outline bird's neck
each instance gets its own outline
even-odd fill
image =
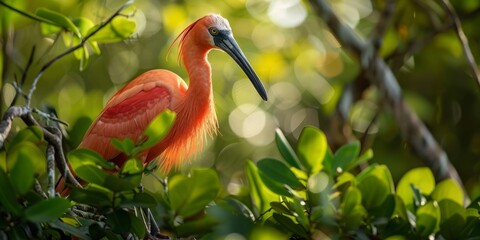
[[[207,59],[208,51],[193,47],[189,48],[187,47],[184,51],[183,58],[183,62],[187,71],[189,78],[189,85],[187,93],[187,97],[193,97],[199,100],[204,98],[209,99],[212,94],[211,67]]]

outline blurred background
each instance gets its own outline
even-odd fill
[[[266,87],[269,97],[268,102],[262,101],[242,71],[228,55],[219,51],[212,51],[209,56],[213,72],[214,97],[220,128],[218,137],[211,139],[198,159],[182,167],[179,171],[187,172],[193,167],[215,168],[220,174],[228,192],[239,195],[243,188],[245,160],[279,156],[274,141],[275,129],[280,128],[294,146],[302,128],[307,125],[317,126],[324,130],[330,139],[338,138],[331,131],[338,102],[346,85],[359,77],[358,63],[349,57],[317,16],[312,11],[308,2],[297,0],[269,0],[181,1],[136,1],[128,12],[136,22],[137,30],[129,40],[118,43],[101,45],[101,55],[92,55],[84,70],[80,71],[80,62],[71,54],[47,70],[41,79],[33,99],[34,106],[40,108],[50,106],[56,109],[59,118],[69,123],[67,148],[72,149],[76,147],[91,122],[98,114],[108,99],[127,82],[143,72],[157,68],[170,69],[189,82],[186,72],[178,61],[176,44],[168,55],[168,49],[178,34],[193,21],[209,13],[218,13],[229,20],[237,41]],[[436,33],[410,57],[403,58],[402,52],[418,39],[424,39],[433,29],[428,11],[423,10],[421,1],[404,1],[397,4],[393,21],[386,34],[380,53],[390,61],[407,100],[437,139],[468,186],[478,182],[480,151],[480,100],[479,88],[472,77],[457,37],[452,30]],[[424,164],[405,143],[393,118],[383,105],[375,88],[370,87],[361,93],[361,98],[349,108],[347,120],[355,136],[361,139],[369,128],[364,144],[374,150],[373,162],[389,165],[395,181],[409,169]],[[65,44],[53,36],[42,36],[39,24],[10,12],[15,20],[14,32],[8,32],[6,24],[2,23],[2,38],[8,35],[13,36],[13,49],[3,61],[2,98],[2,113],[12,100],[14,91],[12,81],[26,66],[32,47],[36,47],[34,59],[24,90],[28,89],[35,75],[43,64],[66,49]],[[116,0],[47,0],[43,1],[9,1],[18,8],[33,13],[39,6],[60,12],[72,18],[85,17],[98,23],[108,17],[124,2]],[[357,0],[335,0],[330,3],[344,21],[361,35],[368,37],[380,19],[383,1]],[[478,26],[480,22],[480,1],[454,2],[474,55],[479,58],[480,46]],[[480,189],[470,189],[473,198],[480,195]]]

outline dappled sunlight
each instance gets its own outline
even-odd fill
[[[327,77],[332,77],[341,72],[329,69],[341,68],[333,63],[328,62],[328,63],[332,67],[328,68],[324,67],[327,62],[323,59],[327,59],[328,54],[324,53],[314,50],[309,50],[299,55],[296,60],[294,67],[296,76],[298,80],[302,85],[304,89],[314,96],[319,102],[324,104],[331,100],[333,96],[334,92],[334,88],[330,84],[319,72],[319,71],[323,70],[327,73],[331,74]],[[344,64],[340,61],[336,61],[337,65]]]
[[[283,0],[281,1],[271,1],[270,5],[268,9],[268,15],[272,21],[272,22],[281,27],[286,28],[292,28],[297,27],[305,21],[307,14],[306,10],[300,0]]]
[[[332,7],[342,20],[351,27],[354,28],[359,23],[360,19],[368,15],[372,12],[372,5],[370,0],[340,0],[332,2]]]
[[[293,83],[289,82],[280,82],[271,86],[269,92],[270,96],[270,100],[274,103],[275,107],[282,110],[286,110],[292,108],[296,106],[300,103],[301,99],[301,94],[299,90]]]
[[[286,38],[285,33],[279,31],[274,25],[265,23],[261,23],[256,25],[253,30],[251,35],[251,39],[257,48],[264,50],[276,50],[281,48],[285,46]]]

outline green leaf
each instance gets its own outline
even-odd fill
[[[42,34],[48,36],[46,35],[50,35],[58,33],[63,30],[62,29],[62,28],[58,26],[47,23],[40,23],[40,26]]]
[[[278,224],[284,229],[288,231],[299,235],[300,236],[307,237],[307,233],[306,232],[300,224],[296,224],[292,219],[286,216],[275,213],[274,212],[272,216]]]
[[[210,232],[214,227],[219,225],[219,219],[210,215],[207,215],[199,219],[193,219],[188,221],[175,228],[176,232],[178,233],[178,237],[183,236],[191,236],[198,235],[204,233]]]
[[[261,179],[263,184],[272,192],[279,195],[283,196],[287,196],[289,197],[293,196],[293,192],[289,191],[288,186],[286,185],[275,181],[270,178],[259,172],[259,175]]]
[[[52,222],[48,224],[53,228],[61,230],[72,235],[80,238],[81,239],[90,239],[86,232],[83,231],[79,228],[75,227],[71,225],[57,219]]]
[[[379,206],[384,202],[388,195],[393,193],[393,180],[390,172],[385,165],[372,165],[357,176],[357,188],[361,191],[363,203],[366,209],[372,209]]]
[[[362,196],[360,191],[358,188],[351,186],[353,187],[348,188],[348,189],[345,193],[342,201],[341,208],[343,214],[346,214],[352,211],[356,205],[361,205],[362,201]]]
[[[85,165],[95,166],[99,166],[105,169],[106,169],[110,170],[115,168],[115,165],[111,162],[109,162],[105,160],[96,152],[86,149],[77,149],[70,152],[69,152],[68,156],[68,160],[70,164],[74,171],[78,168]]]
[[[96,187],[93,183],[83,189],[77,188],[72,189],[72,191],[69,196],[69,200],[70,199],[76,202],[90,205],[95,206],[111,206],[113,199],[113,193],[105,188]]]
[[[145,226],[142,220],[141,220],[136,216],[132,213],[129,213],[131,222],[130,227],[131,232],[132,232],[141,239],[143,239],[146,233],[146,231]]]
[[[397,185],[396,194],[402,199],[406,206],[409,210],[413,211],[414,201],[414,194],[412,190],[410,185],[413,184],[417,188],[418,188],[423,195],[429,195],[434,190],[435,186],[435,180],[433,175],[430,169],[426,167],[419,167],[421,168],[416,168],[409,171],[401,178]]]
[[[262,178],[267,177],[276,182],[280,184],[285,184],[289,186],[294,189],[305,189],[305,186],[300,182],[292,171],[288,167],[278,160],[266,158],[258,161],[257,166],[259,170],[260,175]]]
[[[102,43],[108,43],[117,42],[125,39],[131,36],[135,32],[136,26],[136,22],[132,20],[122,17],[117,17],[111,21],[108,25],[101,29],[90,38],[91,41],[96,41]],[[90,29],[89,33],[93,32],[96,28],[97,30],[99,26],[97,26]]]
[[[297,147],[298,155],[300,161],[305,168],[311,173],[315,173],[320,171],[323,167],[322,163],[328,149],[328,147],[325,135],[322,131],[317,128],[313,127],[305,127],[302,131],[299,138]]]
[[[275,201],[276,201],[280,198],[265,185],[262,181],[260,175],[259,175],[257,166],[250,160],[246,162],[246,166],[245,170],[249,184],[250,194],[252,198],[254,203],[257,207],[259,212],[263,212],[267,211],[270,207],[269,203]]]
[[[389,194],[385,200],[378,206],[369,210],[369,215],[377,219],[390,219],[395,212],[396,204],[396,199],[394,194]]]
[[[435,232],[436,232],[439,227],[440,219],[440,210],[436,202],[429,202],[424,205],[419,207],[416,212],[416,230],[419,235],[423,237],[426,237]]]
[[[341,172],[348,171],[350,167],[354,167],[352,164],[356,159],[360,151],[360,142],[358,141],[354,141],[354,142],[341,146],[335,153],[333,160],[331,172]]]
[[[174,175],[168,183],[169,193],[169,201],[172,208],[176,211],[177,215],[180,215],[184,217],[188,217],[193,215],[204,209],[207,204],[214,200],[217,195],[220,188],[220,181],[215,171],[208,169],[194,169],[189,177],[182,175]]]
[[[132,185],[139,186],[141,182],[143,174],[143,164],[141,160],[139,159],[130,159],[125,162],[125,163],[120,172],[121,177],[132,184]]]
[[[94,53],[98,55],[102,54],[101,53],[101,51],[97,42],[95,41],[88,40],[87,42],[91,48]]]
[[[43,18],[47,21],[64,28],[70,31],[75,34],[78,38],[82,38],[82,36],[79,30],[69,18],[60,13],[44,8],[41,8],[37,9],[35,14],[39,17]]]
[[[449,199],[463,206],[463,202],[464,198],[463,192],[459,185],[453,180],[451,179],[446,179],[439,183],[435,188],[431,194],[431,198],[439,202],[440,201],[444,199]]]
[[[392,218],[397,217],[404,220],[404,221],[408,221],[408,219],[407,210],[403,201],[398,195],[394,195],[395,199],[395,209],[393,213],[392,214]]]
[[[50,198],[34,204],[26,208],[24,212],[25,218],[33,222],[41,223],[44,222],[49,222],[54,220],[60,217],[64,213],[65,213],[68,208],[70,208],[70,202],[63,198]]]
[[[293,198],[293,203],[292,205],[295,211],[295,213],[294,215],[297,221],[304,229],[308,229],[309,227],[309,221],[308,217],[306,213],[306,203],[303,199],[295,198],[297,197]]]
[[[8,150],[13,148],[19,144],[24,142],[27,141],[31,142],[35,144],[38,144],[44,141],[44,136],[42,131],[39,127],[35,126],[29,126],[19,131],[15,136],[8,146]]]
[[[78,167],[74,170],[78,177],[85,181],[89,183],[94,183],[99,185],[103,185],[106,179],[110,174],[107,173],[102,170],[96,166],[88,165],[84,165],[79,167]]]
[[[438,202],[438,205],[440,209],[440,213],[441,218],[440,225],[440,232],[444,238],[449,239],[456,239],[460,238],[459,234],[461,233],[465,226],[466,220],[466,210],[459,204],[449,199],[445,199]]]
[[[278,128],[275,131],[275,139],[277,147],[280,153],[289,165],[298,169],[302,169],[301,166],[300,162],[296,154],[284,135],[282,131]]]
[[[33,166],[35,174],[42,175],[46,170],[46,162],[45,153],[40,150],[38,146],[32,142],[28,141],[24,141],[15,145],[8,153],[7,158],[7,168],[12,170],[18,159],[28,158]]]
[[[121,207],[125,207],[129,208],[134,207],[140,207],[144,208],[155,207],[157,204],[157,200],[150,194],[146,192],[142,192],[134,195],[134,197],[132,200],[123,202],[120,206]]]
[[[119,233],[120,234],[129,232],[131,225],[132,220],[130,214],[124,210],[122,209],[116,209],[115,211],[107,215],[107,223],[112,227],[112,231],[115,233]]]
[[[336,178],[336,181],[333,187],[341,191],[344,190],[348,189],[351,186],[355,184],[355,177],[352,173],[348,172],[345,172],[341,174]]]
[[[78,70],[82,71],[87,68],[89,57],[89,53],[88,49],[86,45],[83,45],[83,46],[74,52],[75,53],[77,53],[79,50],[81,55],[79,56],[80,62],[80,69]]]
[[[350,187],[345,194],[341,206],[342,214],[341,218],[342,225],[348,230],[352,230],[358,228],[363,222],[364,217],[367,215],[367,211],[365,209],[362,204],[362,196],[360,190],[355,187]]]
[[[94,23],[89,19],[84,17],[81,17],[73,19],[73,23],[79,30],[82,36],[86,36],[91,28],[94,27]]]
[[[362,155],[358,157],[356,161],[353,162],[353,166],[355,166],[362,162],[370,160],[372,157],[373,159],[373,150],[371,149],[369,149],[365,151]]]
[[[5,172],[1,167],[0,170],[0,202],[3,207],[8,211],[12,213],[17,216],[20,215],[22,210],[20,205],[16,200],[16,193],[13,186],[12,185]]]
[[[117,176],[110,174],[109,174],[105,177],[103,185],[102,186],[106,188],[115,193],[121,192],[124,191],[129,191],[134,189],[138,187],[140,183],[140,182],[136,180],[132,182],[126,180]],[[142,176],[140,174],[140,180]]]
[[[10,179],[13,186],[20,195],[24,195],[30,190],[33,185],[34,181],[34,167],[30,159],[26,157],[21,157],[15,160],[15,164],[12,169],[10,173]]]
[[[277,212],[277,213],[289,215],[293,216],[292,212],[280,202],[270,202],[270,204],[271,208]]]
[[[142,150],[143,149],[149,148],[155,145],[163,139],[168,133],[173,125],[176,116],[175,112],[165,109],[162,113],[157,116],[152,120],[144,131],[144,135],[149,138],[139,146]]]
[[[119,150],[129,156],[134,156],[133,151],[135,147],[135,144],[132,139],[128,138],[125,138],[122,140],[114,138],[112,138],[111,141],[112,145]]]

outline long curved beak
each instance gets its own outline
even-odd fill
[[[218,35],[214,36],[214,41],[215,45],[223,50],[231,56],[237,63],[242,69],[248,77],[263,100],[267,101],[268,97],[265,89],[262,83],[256,74],[232,35],[230,31],[220,31]]]

